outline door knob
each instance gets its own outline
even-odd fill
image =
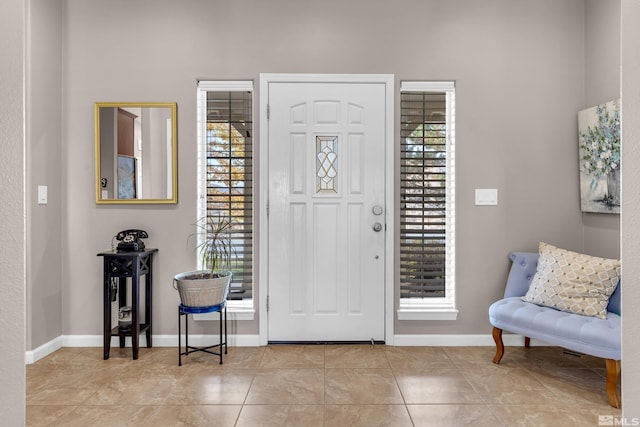
[[[380,232],[382,229],[382,224],[378,222],[377,222],[373,224],[373,230],[376,232]]]

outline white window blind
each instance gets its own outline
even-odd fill
[[[214,217],[222,214],[230,217],[234,223],[232,240],[236,256],[232,261],[232,280],[228,300],[252,300],[253,280],[253,103],[253,82],[200,82],[198,86],[199,132],[200,151],[199,158],[199,218]]]
[[[401,86],[401,123],[400,258],[400,311],[410,309],[426,309],[455,310],[455,232],[454,209],[455,182],[454,151],[454,82],[403,82]]]

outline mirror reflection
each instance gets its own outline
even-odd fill
[[[96,184],[96,203],[177,203],[177,158],[176,103],[95,103]]]

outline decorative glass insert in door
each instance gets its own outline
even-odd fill
[[[338,178],[337,174],[338,160],[338,136],[316,136],[316,188],[317,193],[338,193]]]

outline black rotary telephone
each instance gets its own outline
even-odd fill
[[[117,252],[139,252],[145,250],[145,244],[141,239],[149,237],[146,231],[137,229],[129,229],[121,231],[116,235],[116,239],[120,241],[117,246]]]

